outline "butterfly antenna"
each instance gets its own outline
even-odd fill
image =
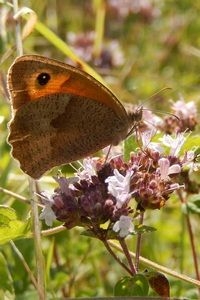
[[[150,99],[160,94],[160,93],[173,89],[169,87],[163,87],[162,89],[152,94],[148,99]]]
[[[154,113],[160,114],[163,115],[168,115],[173,117],[177,119],[178,120],[180,120],[180,118],[176,115],[172,113],[168,112],[163,112],[158,110],[154,110],[146,108],[143,108],[143,110],[150,111]]]

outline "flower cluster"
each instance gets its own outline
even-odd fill
[[[179,134],[175,137],[165,136],[160,143],[151,143],[151,136],[152,132],[144,132],[142,137],[143,147],[130,155],[130,160],[126,162],[119,156],[112,159],[106,163],[99,159],[95,159],[89,158],[84,160],[82,170],[77,172],[76,177],[71,180],[63,177],[55,178],[59,185],[51,197],[45,196],[45,206],[41,215],[48,225],[53,222],[55,218],[63,223],[69,229],[77,226],[81,226],[87,229],[100,239],[111,236],[123,238],[129,234],[134,232],[133,220],[137,217],[138,213],[150,209],[159,209],[163,207],[173,191],[185,186],[178,184],[178,179],[184,165],[191,163],[191,155],[180,156],[180,150],[185,140],[184,134]]]
[[[93,52],[95,36],[95,32],[91,31],[89,31],[89,32],[77,34],[78,33],[69,32],[67,36],[67,39],[72,48],[74,49],[78,56],[84,59],[84,61],[92,63],[100,68],[104,68],[104,69],[121,66],[124,62],[124,56],[119,44],[117,40],[111,40],[106,43],[106,45],[102,46],[102,48],[98,57],[95,57]],[[72,63],[71,60],[70,63]]]
[[[165,132],[169,134],[171,134],[175,132],[179,132],[194,131],[197,124],[197,109],[195,103],[192,101],[186,103],[182,97],[181,99],[174,103],[173,102],[172,109],[172,115],[169,115],[164,118],[164,121],[162,125],[161,124],[161,129]]]
[[[128,15],[133,14],[139,15],[144,21],[149,23],[153,20],[160,15],[160,10],[154,5],[153,1],[148,0],[148,1],[140,0],[134,1],[136,0],[109,0],[107,6],[108,4],[108,9],[117,17],[123,19],[127,17]]]

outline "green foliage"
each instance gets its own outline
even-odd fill
[[[138,234],[146,233],[156,231],[156,228],[150,226],[142,225],[136,225],[135,228],[135,232]]]
[[[28,233],[30,236],[30,221],[26,221],[24,222],[18,219],[15,210],[11,208],[4,206],[0,206],[0,244],[3,244],[15,239],[19,238],[23,238],[28,236]]]
[[[114,295],[117,296],[148,296],[148,292],[149,288],[148,282],[146,278],[143,274],[138,274],[132,277],[125,277],[121,279],[121,280],[117,282],[114,288]]]
[[[129,138],[127,138],[124,142],[124,156],[126,160],[129,160],[130,159],[130,155],[131,151],[133,151],[134,148],[135,150],[138,146],[138,144],[136,140],[131,138],[130,136]]]
[[[188,202],[187,203],[187,212],[193,213],[199,215],[200,213],[200,195],[195,195],[190,197]]]

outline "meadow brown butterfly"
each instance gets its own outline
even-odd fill
[[[94,153],[108,145],[115,145],[127,137],[130,131],[135,126],[138,113],[128,114],[123,106],[111,91],[87,73],[69,65],[55,60],[40,56],[34,55],[26,55],[17,58],[9,69],[8,76],[8,86],[10,94],[12,109],[12,118],[9,124],[9,132],[8,141],[12,148],[12,155],[20,162],[20,166],[23,171],[33,178],[38,179],[47,171],[53,167],[65,164],[85,157]]]

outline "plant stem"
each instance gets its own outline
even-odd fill
[[[38,290],[38,286],[37,281],[34,276],[32,272],[24,258],[22,254],[17,247],[13,241],[10,241],[10,243],[14,252],[15,252],[22,263],[25,269],[29,275],[32,282],[35,288]]]
[[[108,244],[107,240],[101,240],[104,244],[104,245],[108,251],[119,264],[131,275],[133,275],[131,270],[121,261],[113,251],[109,244]]]
[[[44,263],[41,245],[40,223],[39,220],[38,211],[38,207],[37,202],[33,200],[33,201],[31,201],[31,207],[33,222],[33,234],[35,245],[36,260],[37,266],[37,288],[38,296],[40,300],[45,300],[45,291],[44,270]],[[16,18],[16,22],[15,29],[16,40],[17,54],[19,55],[23,55],[23,48],[21,32],[21,28],[19,20],[20,19],[15,16],[18,14],[18,0],[13,0],[13,6],[14,18]],[[29,181],[29,189],[32,200],[33,199],[35,198],[34,192],[35,190],[35,183],[36,182],[31,179]]]
[[[134,265],[128,249],[124,239],[120,239],[119,241],[125,255],[129,264],[132,274],[133,275],[134,275],[138,272],[137,271]]]
[[[21,34],[21,28],[19,20],[15,20],[16,22],[15,27],[16,43],[17,53],[19,56],[23,55],[23,48]],[[14,18],[15,16],[18,12],[18,0],[13,0],[13,4]]]
[[[35,246],[35,250],[37,269],[37,275],[38,289],[39,299],[41,300],[45,300],[45,279],[44,281],[45,276],[44,265],[44,261],[41,244],[41,234],[39,217],[38,212],[38,207],[36,199],[34,199],[35,197],[34,193],[35,189],[35,181],[31,179],[29,179],[29,186],[31,199],[33,199],[33,201],[31,201],[31,208],[33,223],[33,235]]]
[[[185,215],[186,219],[187,229],[188,227],[188,232],[190,240],[192,253],[193,257],[194,264],[196,275],[197,280],[199,280],[200,282],[200,274],[198,264],[197,255],[194,240],[194,235],[192,230],[192,226],[190,218],[190,215],[187,209],[187,214]],[[177,191],[177,192],[182,204],[187,205],[187,201],[185,196],[184,198],[182,193],[180,192],[182,191]],[[198,290],[200,296],[200,287]]]
[[[136,243],[136,251],[135,264],[136,272],[138,272],[139,268],[139,261],[140,257],[141,245],[142,234],[140,233],[138,233]],[[143,223],[144,216],[144,212],[141,212],[140,214],[139,225],[142,225]]]
[[[105,20],[106,8],[105,1],[103,0],[94,0],[93,2],[95,11],[96,11],[95,30],[95,38],[93,50],[93,54],[95,58],[99,58],[99,57],[101,53],[103,41],[104,32]]]
[[[17,199],[18,200],[23,201],[21,202],[29,204],[32,202],[27,198],[25,197],[15,193],[2,187],[0,187],[0,193],[3,193]]]
[[[184,281],[188,283],[192,284],[200,288],[200,281],[197,280],[185,275],[179,273],[175,271],[163,266],[151,261],[148,259],[144,257],[140,256],[140,262],[144,263],[143,264],[160,272],[162,272],[169,275]],[[109,246],[120,252],[124,252],[123,251],[119,245],[115,242],[110,240],[111,241],[108,241]],[[136,257],[136,254],[132,252],[130,252],[131,257],[134,258]]]

